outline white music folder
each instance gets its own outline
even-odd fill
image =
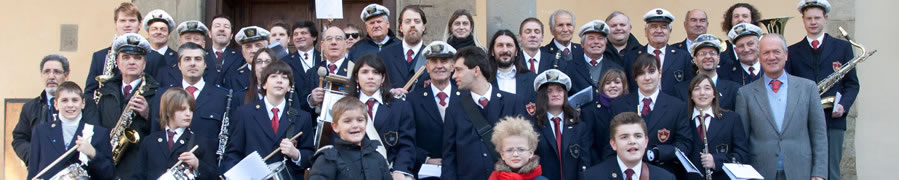
[[[258,153],[254,151],[243,159],[224,174],[226,179],[235,179],[258,180],[262,180],[267,174],[269,168],[267,164],[263,161],[261,157]],[[266,173],[260,173],[260,170],[265,170]]]
[[[684,152],[678,149],[676,149],[676,153],[675,153],[679,161],[683,166],[685,170],[689,173],[694,173],[698,174],[702,176],[703,175],[697,167],[695,166],[694,165],[685,154]]]
[[[722,169],[726,172],[730,179],[737,180],[761,179],[765,178],[759,173],[752,166],[748,164],[728,163],[723,163]]]

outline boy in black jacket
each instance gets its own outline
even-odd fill
[[[318,179],[337,180],[365,179],[370,180],[385,179],[392,179],[389,173],[389,168],[384,155],[387,152],[383,148],[379,149],[380,141],[366,139],[366,129],[368,125],[367,107],[354,97],[344,97],[337,102],[332,106],[331,113],[335,120],[331,123],[334,133],[338,134],[340,138],[335,140],[332,145],[326,146],[318,150],[313,157],[313,165],[311,169],[311,175],[309,179],[314,180]]]

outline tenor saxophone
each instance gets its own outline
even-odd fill
[[[223,115],[222,121],[220,129],[220,133],[218,134],[219,140],[218,147],[216,153],[218,156],[218,164],[220,164],[223,158],[225,150],[230,134],[228,131],[228,128],[230,124],[230,120],[229,115],[230,113],[233,94],[233,90],[229,90],[229,92],[226,105],[226,109]]]
[[[843,78],[847,74],[858,65],[858,64],[877,52],[877,50],[867,52],[866,48],[852,40],[846,31],[842,27],[838,27],[841,34],[852,46],[861,50],[862,55],[855,58],[849,61],[845,64],[841,65],[840,69],[829,75],[829,76],[817,83],[817,86],[819,91],[819,95],[823,95],[825,93]],[[822,108],[827,109],[833,108],[836,99],[834,96],[829,96],[827,97],[821,97]]]
[[[114,47],[110,46],[110,50],[108,52],[106,56],[103,70],[103,74],[96,76],[94,80],[98,81],[98,87],[93,93],[94,102],[99,103],[99,100],[102,95],[99,91],[99,89],[102,89],[104,83],[113,77],[113,69],[115,68],[116,64],[117,53]],[[113,41],[114,43],[117,37],[114,35]]]
[[[138,143],[140,139],[140,136],[135,129],[130,128],[134,114],[132,107],[129,102],[125,107],[122,112],[120,117],[116,124],[110,133],[110,142],[112,149],[112,156],[115,164],[118,164],[124,152],[128,145],[134,143],[134,144]],[[145,76],[141,76],[141,84],[138,89],[127,102],[131,101],[142,94],[146,91],[146,84],[147,84]]]

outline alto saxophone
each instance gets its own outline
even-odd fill
[[[819,95],[823,95],[825,93],[843,78],[847,74],[858,65],[858,64],[877,52],[877,49],[871,52],[867,52],[866,48],[852,40],[846,31],[841,27],[839,27],[841,34],[852,46],[861,50],[862,55],[855,58],[849,61],[845,64],[841,65],[840,69],[829,75],[829,76],[817,83],[817,86],[819,91]],[[833,108],[836,99],[834,96],[829,96],[827,97],[821,97],[822,108],[827,109]]]
[[[135,144],[140,141],[140,136],[135,129],[130,128],[134,114],[131,104],[129,103],[124,108],[119,119],[116,123],[115,127],[111,130],[110,135],[110,142],[112,149],[112,156],[115,164],[118,164],[124,152],[128,145],[133,143]],[[146,84],[147,84],[145,76],[141,76],[141,84],[138,89],[127,102],[131,101],[138,96],[142,95],[146,89]]]
[[[104,83],[110,79],[114,76],[113,71],[116,65],[117,52],[111,45],[109,50],[106,56],[103,70],[103,74],[96,76],[94,80],[98,81],[98,88],[94,91],[93,96],[95,103],[99,103],[99,100],[102,95],[99,91],[99,89],[102,89]],[[113,42],[118,38],[114,35]]]
[[[229,90],[229,92],[226,105],[226,109],[223,115],[220,131],[218,135],[219,139],[218,148],[216,152],[218,156],[218,164],[220,165],[221,161],[223,158],[225,150],[230,134],[227,128],[229,127],[230,123],[229,113],[231,108],[231,103],[233,95],[233,90]]]

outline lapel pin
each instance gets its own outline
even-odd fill
[[[501,93],[497,93],[496,95],[499,99],[500,98],[502,97]]]
[[[244,70],[241,70],[238,72],[243,73],[244,73]]]
[[[162,142],[163,141],[162,138],[158,138],[157,140],[158,142]]]
[[[179,140],[180,145],[181,144],[184,144],[184,140]]]
[[[428,93],[426,92],[424,92],[424,96],[428,96]]]
[[[460,92],[457,91],[456,94],[458,96],[460,96]]]
[[[260,109],[260,105],[256,105],[256,109]]]
[[[614,171],[611,175],[612,178],[617,178],[617,173],[614,173]]]
[[[51,128],[55,128],[56,124],[54,123],[55,124],[51,124]]]
[[[597,106],[596,106],[598,109],[602,107],[602,105],[601,104],[597,104]]]
[[[175,55],[171,52],[170,51],[169,56]]]
[[[210,114],[209,118],[213,118],[215,116],[211,115]]]

